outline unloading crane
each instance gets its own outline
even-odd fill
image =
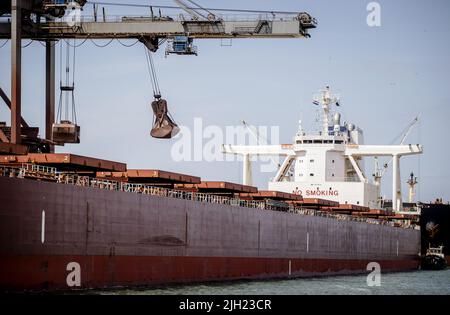
[[[99,39],[136,39],[145,44],[149,51],[155,52],[164,41],[170,43],[165,54],[198,54],[193,42],[197,39],[254,38],[310,38],[308,31],[316,27],[316,20],[306,12],[247,10],[204,8],[191,1],[182,1],[184,12],[190,12],[190,19],[182,14],[165,15],[166,11],[180,10],[179,6],[119,3],[110,3],[95,1],[77,0],[73,1],[55,0],[12,0],[0,2],[0,39],[11,39],[11,101],[11,132],[10,143],[18,146],[21,142],[21,123],[23,119],[21,115],[21,39],[37,40],[46,44],[46,127],[45,138],[47,142],[52,142],[52,126],[55,121],[55,42],[64,39],[79,39],[83,41]],[[132,16],[108,16],[104,7],[113,5],[123,7],[133,7],[148,11],[150,15]],[[89,3],[95,6],[94,14],[90,16],[81,12]],[[96,7],[103,6],[103,18],[98,19]],[[64,14],[70,9],[71,20],[67,20]],[[159,14],[154,14],[156,9]]]

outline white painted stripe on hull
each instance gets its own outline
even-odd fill
[[[41,228],[41,243],[43,244],[45,241],[45,210],[42,210]]]
[[[306,247],[307,245],[306,250],[308,254],[309,251],[309,232],[307,232],[306,235]]]

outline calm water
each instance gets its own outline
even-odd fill
[[[194,295],[206,295],[210,294],[231,295],[236,294],[267,295],[288,294],[286,295],[329,294],[344,294],[348,295],[357,294],[446,294],[450,294],[450,268],[442,271],[420,271],[397,273],[381,274],[381,287],[367,287],[366,275],[328,277],[301,279],[234,282],[190,285],[174,286],[159,288],[132,290],[104,291],[96,291],[91,293],[104,294],[130,294],[153,295],[167,295],[174,294],[181,295],[185,294]]]

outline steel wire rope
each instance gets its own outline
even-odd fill
[[[73,39],[74,43],[73,48],[73,53],[72,78],[72,84],[73,90],[75,87],[75,77],[76,53],[76,47],[75,43],[76,39]],[[77,124],[76,111],[76,106],[75,101],[74,92],[72,89],[72,118],[74,119],[74,123]]]
[[[87,35],[86,39],[85,37],[84,40],[79,44],[75,44],[75,43],[76,42],[74,38],[74,44],[72,46],[69,41],[66,40],[68,39],[62,39],[71,47],[77,48],[81,46],[89,39],[90,35]]]
[[[4,43],[1,45],[0,44],[0,48],[2,48],[8,43],[9,39],[6,39]]]
[[[146,57],[147,65],[147,69],[149,73],[151,81],[153,93],[153,96],[157,99],[161,97],[161,93],[159,88],[159,84],[157,78],[155,68],[151,54],[152,53],[148,51],[148,48],[144,46],[144,49]]]
[[[126,3],[115,3],[99,1],[90,1],[89,3],[93,4],[104,5],[114,6],[133,7],[153,8],[170,9],[180,9],[180,6],[157,5],[144,4]],[[260,13],[283,14],[297,14],[300,12],[286,11],[281,11],[259,10],[237,9],[213,8],[206,8],[200,7],[205,11],[230,12],[254,13]],[[189,9],[199,9],[194,7],[186,7]]]
[[[65,77],[65,81],[67,86],[69,86],[70,68],[69,70],[70,51],[70,46],[68,45],[66,45],[66,58]],[[67,92],[65,95],[65,101],[66,99],[65,106],[65,120],[68,120],[69,101],[69,96]]]
[[[112,41],[116,38],[112,38],[109,42],[104,45],[100,45],[96,43],[95,42],[91,37],[90,40],[96,47],[103,48],[107,46],[112,43]]]
[[[54,40],[53,43],[50,44],[52,48],[53,47],[56,46],[58,44],[59,40]],[[46,45],[44,42],[43,44],[41,40],[34,40],[36,41],[41,45],[44,47],[46,47]]]
[[[214,14],[209,10],[200,6],[200,5],[195,2],[191,0],[186,0],[189,2],[198,7],[198,9],[200,9],[204,10],[210,14],[214,16]],[[193,11],[195,12],[198,14],[200,14],[196,12],[197,11]],[[204,17],[207,19],[208,19],[208,17]]]
[[[63,104],[65,108],[64,115],[64,119],[69,121],[69,96],[67,92],[64,96],[66,102],[63,102],[63,97],[62,93],[63,89],[63,75],[65,78],[66,87],[72,87],[71,94],[72,94],[71,98],[72,104],[71,109],[72,115],[72,119],[76,125],[77,120],[76,115],[76,108],[73,89],[74,87],[75,76],[76,56],[76,47],[75,43],[76,39],[73,39],[74,43],[73,45],[69,45],[68,40],[60,41],[60,96],[57,113],[56,117],[59,122],[62,120],[63,112]],[[63,74],[63,44],[66,43],[65,56],[65,76]],[[71,83],[70,68],[70,62],[72,65],[72,81]],[[71,58],[70,53],[71,48],[73,48],[72,62],[71,62]]]
[[[21,45],[21,48],[26,48],[31,45],[31,44],[33,41],[34,40],[30,40],[27,44],[23,45]]]
[[[119,41],[119,44],[125,47],[131,47],[135,45],[139,42],[139,39],[136,40],[133,44],[129,45],[125,44],[120,41],[120,38],[115,38],[118,43]]]
[[[61,120],[62,110],[62,92],[60,91],[60,96],[58,106],[57,115],[56,117],[58,122],[62,121]],[[62,49],[63,41],[60,41],[60,70],[60,89],[61,91],[62,85]]]

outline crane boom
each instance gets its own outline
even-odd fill
[[[407,126],[406,130],[403,135],[401,140],[400,144],[404,144],[404,142],[410,133],[413,128],[419,121],[419,116],[416,116],[413,121],[412,120],[408,126]]]
[[[289,20],[278,20],[258,19],[247,21],[185,21],[172,19],[162,20],[153,20],[149,17],[123,17],[113,20],[107,18],[106,22],[96,22],[93,17],[84,17],[76,29],[69,27],[62,21],[50,21],[41,23],[32,27],[26,28],[23,34],[23,39],[30,39],[41,40],[45,39],[76,38],[83,39],[88,37],[93,39],[128,38],[139,38],[147,36],[152,37],[165,38],[176,35],[183,35],[195,38],[210,39],[219,38],[300,38],[309,37],[309,34],[299,21],[293,18]],[[11,37],[11,24],[7,21],[2,21],[0,25],[0,39],[7,39]],[[265,23],[268,27],[261,28],[257,26]],[[37,32],[32,32],[33,28]]]
[[[234,13],[230,16],[222,15],[217,19],[210,9],[206,9],[199,7],[195,10],[178,0],[182,9],[191,14],[194,20],[186,20],[178,15],[168,16],[156,16],[152,15],[144,16],[105,16],[103,20],[97,20],[96,16],[81,15],[75,27],[68,26],[66,19],[59,17],[35,21],[31,19],[22,25],[22,38],[40,40],[57,40],[63,38],[78,38],[105,39],[118,38],[122,39],[131,38],[169,38],[175,36],[188,36],[192,38],[296,38],[309,37],[308,30],[316,27],[317,21],[307,13],[303,12],[299,13],[264,13],[241,16]],[[11,38],[11,20],[3,17],[0,21],[0,39],[6,39]],[[205,13],[198,13],[201,9]]]
[[[382,169],[379,165],[378,157],[376,155],[375,158],[375,171],[373,175],[376,182],[380,183],[381,179],[384,175],[387,170],[393,159],[391,157],[388,162],[383,165]],[[402,133],[401,142],[400,140],[400,145],[403,145],[406,139],[412,130],[415,125],[419,122],[419,119],[420,115],[418,115],[412,120],[404,130]]]
[[[257,143],[257,145],[266,145],[268,144],[266,139],[263,140],[265,140],[263,144],[261,143],[261,139],[262,137],[255,132],[254,129],[255,127],[251,125],[250,125],[244,120],[242,120],[242,123],[250,133],[255,139]],[[282,167],[281,166],[280,163],[274,160],[272,156],[269,156],[270,159],[273,164],[278,168]]]

